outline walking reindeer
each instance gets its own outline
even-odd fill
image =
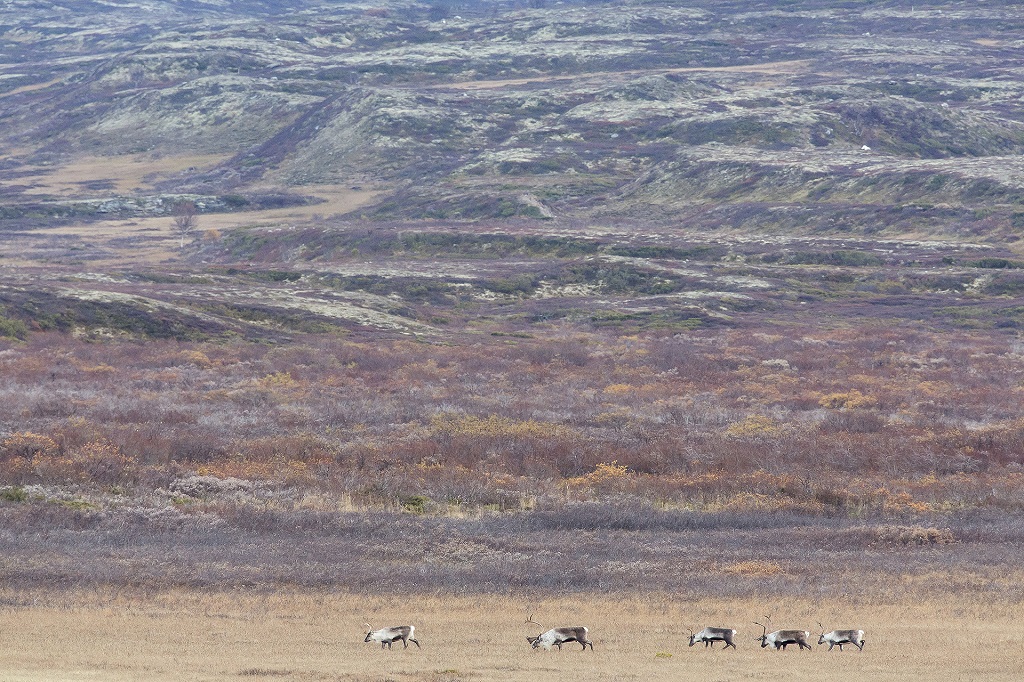
[[[819,621],[818,624],[821,628],[821,633],[818,642],[819,645],[827,643],[829,646],[828,651],[831,651],[835,645],[842,651],[845,644],[852,644],[862,651],[866,640],[864,638],[864,631],[851,629],[833,630],[826,633],[825,628]]]
[[[376,641],[381,643],[381,648],[386,647],[391,650],[393,643],[400,640],[404,643],[404,648],[408,648],[408,642],[412,642],[420,649],[420,644],[413,636],[415,627],[411,625],[394,626],[384,628],[377,630],[373,630],[371,624],[365,623],[368,630],[364,642]]]

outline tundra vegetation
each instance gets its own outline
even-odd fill
[[[743,608],[685,615],[673,629],[752,622],[770,607],[792,627],[863,626],[876,651],[878,618],[848,621],[842,605],[954,599],[1008,605],[1024,599],[1024,402],[1024,250],[1024,94],[1019,61],[1024,18],[1015,2],[542,2],[521,3],[123,2],[20,0],[0,8],[0,604],[28,606],[39,594],[219,590],[433,594],[617,595],[659,593],[737,601]],[[408,622],[417,614],[352,612],[358,641],[360,623]],[[814,596],[829,610],[788,612],[772,601]],[[417,635],[429,651],[439,631],[417,618]],[[610,624],[595,619],[590,637],[605,648]]]

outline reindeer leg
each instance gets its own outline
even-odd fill
[[[419,643],[416,639],[410,638],[409,637],[409,641],[415,643],[417,648],[421,648]]]

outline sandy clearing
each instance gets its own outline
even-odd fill
[[[54,195],[67,198],[74,197],[86,197],[95,194],[87,189],[86,184],[104,182],[111,184],[108,188],[98,191],[102,194],[151,190],[155,182],[169,175],[178,173],[192,167],[198,169],[209,168],[226,159],[227,155],[194,155],[161,157],[157,158],[141,154],[112,157],[84,157],[59,166],[32,166],[24,168],[33,172],[13,180],[2,181],[0,185],[24,185],[30,187],[23,192],[29,195]]]

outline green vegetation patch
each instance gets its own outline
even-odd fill
[[[147,272],[145,273],[135,273],[131,276],[134,280],[159,284],[211,284],[215,281],[212,277],[205,275],[184,274],[160,272]]]
[[[569,263],[553,274],[544,276],[544,280],[558,285],[579,284],[594,285],[609,293],[628,294],[663,295],[691,289],[701,285],[698,281],[690,278],[658,270],[644,268],[626,264],[595,261],[595,262]]]
[[[427,512],[428,507],[432,502],[431,498],[421,495],[412,495],[401,500],[402,507],[406,510],[415,514],[423,514]]]
[[[595,328],[620,328],[624,331],[667,330],[674,331],[690,331],[724,324],[724,319],[714,318],[698,308],[685,308],[673,310],[647,311],[627,311],[605,310],[593,313],[588,318]]]
[[[472,256],[502,258],[512,256],[556,257],[567,258],[596,253],[600,247],[600,242],[586,239],[527,235],[446,233],[436,232],[403,233],[397,240],[403,251],[408,254],[438,256],[443,255]]]
[[[616,245],[608,247],[605,252],[611,255],[629,257],[674,260],[717,260],[725,256],[728,252],[727,247],[716,245],[698,245],[690,247],[679,247],[659,245]]]
[[[400,195],[378,205],[370,216],[378,219],[417,218],[436,220],[468,220],[491,219],[524,218],[539,220],[547,219],[545,211],[534,202],[523,200],[517,195],[502,195],[501,190],[490,188],[483,192],[461,192],[457,194],[448,194],[442,197],[424,197],[422,193],[415,195]]]
[[[150,308],[143,302],[135,303],[122,300],[103,301],[61,296],[47,292],[5,291],[0,294],[0,304],[6,304],[11,329],[19,334],[22,327],[30,330],[70,332],[99,332],[107,334],[122,334],[144,338],[188,340],[204,340],[221,336],[227,331],[223,326],[168,308]]]
[[[548,257],[568,258],[597,253],[603,247],[600,241],[580,238],[538,235],[513,235],[505,233],[483,233],[424,231],[398,231],[378,228],[337,231],[312,228],[285,234],[246,229],[233,231],[224,238],[223,247],[231,258],[252,260],[279,259],[286,252],[304,260],[325,260],[372,255],[441,258],[445,257],[460,258]]]
[[[967,266],[985,269],[1019,269],[1024,268],[1024,262],[1005,258],[995,257],[987,257],[966,263]]]
[[[200,306],[203,311],[220,316],[288,331],[317,334],[334,332],[345,329],[330,318],[297,310],[268,306],[231,304],[227,303],[211,303]]]
[[[966,329],[1003,329],[1012,330],[1024,328],[1024,306],[1011,306],[991,307],[983,305],[961,305],[943,307],[935,310],[935,316],[945,320],[955,326]]]
[[[493,292],[510,295],[532,295],[536,291],[540,284],[540,280],[539,276],[527,273],[502,278],[486,280],[480,283],[483,288]]]
[[[983,293],[988,295],[1011,296],[1019,296],[1024,295],[1024,273],[1014,272],[1001,272],[990,281],[983,287]]]
[[[29,501],[29,493],[20,486],[12,486],[0,490],[0,501],[16,503],[21,503]]]
[[[694,119],[671,124],[657,133],[658,137],[671,137],[681,143],[688,145],[699,145],[711,143],[754,145],[768,147],[787,147],[797,144],[801,138],[801,132],[796,125],[772,122],[758,116],[743,117],[714,119]]]
[[[433,304],[451,304],[466,300],[470,297],[472,287],[466,286],[467,281],[455,279],[441,279],[425,277],[385,277],[377,275],[360,275],[346,276],[330,274],[316,275],[317,280],[334,289],[342,291],[361,291],[383,296],[398,295],[403,299],[419,303],[426,302]]]
[[[875,254],[853,250],[837,250],[828,252],[800,251],[789,251],[764,254],[760,256],[760,260],[765,263],[792,265],[821,265],[867,267],[884,265],[885,260]]]
[[[297,282],[303,277],[303,273],[294,271],[272,270],[247,270],[243,271],[233,270],[229,270],[229,274],[241,274],[254,280],[274,283],[285,282]]]
[[[21,340],[27,339],[28,334],[28,325],[22,320],[8,317],[0,312],[0,337]]]

